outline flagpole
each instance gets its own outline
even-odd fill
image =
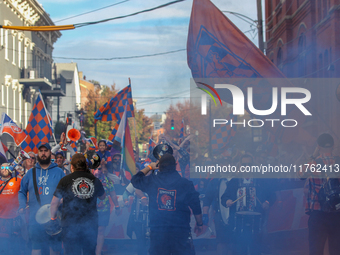
[[[123,168],[124,154],[125,139],[125,135],[126,125],[128,125],[128,119],[126,114],[125,113],[125,128],[123,130],[122,136],[121,151],[122,149],[121,154],[120,171],[122,175],[123,176],[124,176],[123,182],[125,183],[126,175],[125,176],[125,171],[123,171],[122,166]],[[126,101],[125,108],[124,112],[126,113],[127,104],[127,103]]]
[[[45,106],[43,98],[41,94],[41,92],[39,89],[39,93],[41,97],[41,100],[43,104],[45,110],[47,114],[47,117],[49,121],[49,124],[51,125],[52,131],[53,129],[53,125],[51,124],[53,124],[51,119],[48,117],[50,116],[48,111],[47,110],[46,106]],[[57,142],[53,131],[52,133],[52,135],[54,139],[55,144],[57,144]]]

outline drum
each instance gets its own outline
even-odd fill
[[[230,224],[229,223],[229,212],[230,210],[224,206],[223,206],[221,202],[221,198],[225,191],[227,187],[228,180],[226,179],[221,179],[219,182],[219,198],[218,196],[219,204],[219,211],[218,211],[220,214],[222,222],[226,225]]]
[[[44,226],[46,230],[46,233],[52,236],[55,235],[59,234],[62,230],[61,225],[61,215],[59,211],[58,211],[56,220],[58,224],[58,227],[56,228],[51,229],[50,227],[51,215],[50,208],[50,204],[45,204],[47,205],[43,205],[37,212],[35,218],[38,224],[40,224]]]
[[[239,233],[243,233],[245,232],[255,234],[259,234],[261,231],[261,222],[262,220],[261,213],[245,211],[241,212],[237,212],[235,217],[236,225],[236,232]]]
[[[240,187],[237,192],[237,197],[236,208],[235,221],[236,223],[235,228],[237,233],[249,232],[253,234],[260,233],[261,227],[262,214],[258,212],[257,203],[256,188],[254,179],[240,179]]]

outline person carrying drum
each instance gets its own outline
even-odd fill
[[[251,255],[260,255],[262,247],[262,238],[261,231],[263,215],[266,210],[269,210],[269,207],[274,204],[276,197],[275,192],[269,188],[264,179],[242,178],[235,178],[228,182],[227,187],[221,198],[221,202],[223,206],[230,208],[229,217],[229,223],[235,230],[235,242],[236,246],[234,248],[237,255],[244,255],[248,254],[248,248]],[[240,164],[243,166],[249,166],[253,165],[253,156],[246,154],[240,157]]]
[[[233,230],[228,223],[229,215],[223,210],[230,210],[221,206],[220,198],[223,193],[219,193],[225,191],[226,186],[231,179],[226,179],[212,178],[208,184],[206,193],[203,199],[203,224],[208,226],[209,222],[209,213],[210,205],[212,208],[212,215],[214,215],[214,223],[216,234],[217,251],[216,255],[223,255],[231,253],[230,245],[232,242]]]
[[[0,230],[1,228],[0,234],[1,238],[0,247],[0,254],[20,254],[19,248],[22,241],[19,234],[20,234],[21,220],[18,216],[17,212],[19,208],[18,193],[20,188],[21,176],[12,176],[12,172],[13,170],[8,163],[2,163],[0,171]]]
[[[191,208],[197,223],[195,229],[196,234],[201,234],[203,225],[199,196],[199,194],[195,189],[192,182],[180,176],[176,169],[176,159],[170,154],[166,153],[160,157],[158,168],[158,162],[153,162],[135,175],[132,178],[131,182],[134,187],[141,190],[149,195],[150,229],[150,255],[168,255],[172,254],[185,255],[195,254],[190,229],[190,217],[191,213],[189,208]],[[159,168],[159,172],[155,175],[146,176],[149,172]]]
[[[306,212],[309,216],[308,224],[309,234],[309,255],[322,255],[325,247],[326,241],[328,238],[329,252],[330,255],[334,255],[339,254],[340,250],[340,185],[339,181],[340,157],[336,156],[333,156],[334,140],[332,136],[327,133],[322,133],[317,139],[317,146],[313,154],[309,156],[308,164],[308,168],[305,168],[298,177],[305,178],[309,177],[307,181],[308,190],[307,195]],[[331,173],[330,168],[332,168],[333,176],[329,178]],[[303,154],[308,154],[305,150]]]
[[[63,170],[59,168],[57,164],[51,162],[51,146],[47,143],[38,143],[38,154],[37,159],[38,161],[34,167],[27,172],[22,179],[21,186],[18,196],[19,200],[19,213],[23,214],[26,207],[27,199],[27,193],[29,193],[29,236],[32,243],[32,255],[41,254],[41,250],[46,246],[50,246],[50,254],[58,254],[61,250],[61,243],[60,236],[49,236],[42,225],[38,224],[35,216],[40,207],[51,202],[55,190],[61,178],[65,176]]]
[[[104,200],[106,197],[105,191],[102,184],[99,179],[94,176],[89,170],[87,164],[85,156],[77,152],[72,158],[71,163],[71,174],[68,175],[61,179],[55,191],[51,204],[51,220],[50,225],[55,224],[57,228],[57,211],[62,199],[63,199],[62,208],[61,225],[62,229],[61,235],[66,255],[77,255],[81,254],[86,255],[94,255],[96,250],[98,230],[97,198]]]

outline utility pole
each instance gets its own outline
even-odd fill
[[[264,52],[264,48],[263,33],[263,28],[262,11],[262,7],[261,0],[257,0],[257,10],[258,28],[258,39],[259,49],[263,52]]]

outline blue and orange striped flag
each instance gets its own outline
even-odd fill
[[[41,94],[39,94],[33,107],[25,132],[27,134],[27,138],[22,142],[21,146],[22,150],[28,152],[32,151],[35,153],[39,152],[37,146],[40,142],[44,142],[48,143],[53,132],[51,118],[45,107]]]
[[[132,94],[131,85],[128,85],[116,95],[110,99],[107,103],[100,107],[94,115],[95,123],[99,120],[104,121],[108,121],[119,120],[121,119],[124,112],[124,106],[127,102],[127,117],[134,117],[134,110],[132,98]]]

